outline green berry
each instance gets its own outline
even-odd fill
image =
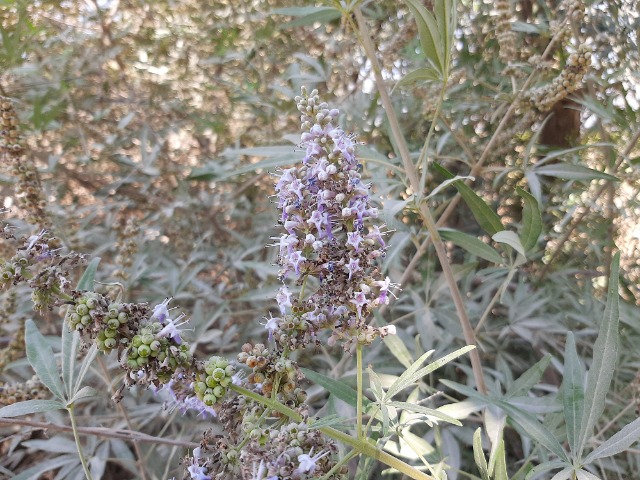
[[[137,348],[141,346],[143,342],[142,343],[142,339],[140,335],[135,335],[132,340],[132,345]]]
[[[200,395],[204,394],[204,393],[206,389],[206,384],[203,382],[197,382],[194,386],[194,390],[196,393],[196,394]]]
[[[226,376],[225,372],[226,371],[221,368],[216,368],[212,373],[211,375],[215,380],[219,382],[221,380]]]
[[[140,356],[136,359],[136,361],[138,366],[143,366],[148,364],[148,358]]]
[[[217,397],[220,398],[224,396],[226,392],[226,390],[225,388],[220,386],[216,386],[213,390],[213,394]]]
[[[109,319],[107,323],[108,327],[112,329],[118,329],[120,325],[119,321],[116,319],[115,319],[111,318],[113,319]]]
[[[146,334],[143,334],[142,337],[142,343],[147,344],[145,345],[150,345],[155,339],[154,335],[150,333]]]
[[[115,338],[118,332],[114,329],[109,328],[105,330],[105,336],[109,338]]]
[[[90,324],[92,320],[90,316],[89,315],[85,315],[81,317],[80,321],[82,324],[82,325],[86,326]]]
[[[80,303],[82,304],[77,305],[75,310],[76,310],[77,313],[82,316],[87,315],[89,311],[89,309],[86,304]]]
[[[209,394],[210,395],[205,395],[203,399],[203,403],[205,403],[205,405],[210,406],[214,405],[216,403],[217,399],[215,395]]]
[[[137,350],[140,357],[144,357],[145,358],[149,356],[151,352],[151,350],[149,346],[147,345],[140,345]]]
[[[124,324],[128,322],[128,314],[124,312],[120,312],[117,317],[119,322],[122,324]]]
[[[205,380],[206,385],[211,388],[218,386],[218,382],[211,376],[207,376]]]
[[[160,351],[161,344],[158,340],[154,340],[149,346],[152,351],[157,352],[159,349]]]
[[[86,302],[86,306],[90,309],[95,309],[97,306],[97,300],[94,298],[89,298]]]
[[[104,342],[104,346],[109,349],[112,349],[116,347],[117,343],[115,339],[113,338],[107,338]]]
[[[134,359],[128,359],[127,362],[128,367],[132,369],[135,369],[139,367],[138,362]]]

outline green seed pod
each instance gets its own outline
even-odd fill
[[[107,338],[104,342],[104,346],[109,349],[112,349],[116,347],[117,343],[115,339],[113,338]]]
[[[81,316],[74,312],[69,315],[69,319],[70,323],[77,324],[79,321],[80,323]]]
[[[140,356],[136,359],[138,366],[143,366],[148,364],[148,359],[149,358]]]
[[[77,313],[81,316],[87,315],[89,311],[89,308],[83,303],[79,304],[78,304],[75,309]]]
[[[102,330],[98,332],[97,339],[101,341],[105,341],[107,337],[106,336],[104,332]]]
[[[216,368],[212,373],[211,375],[215,380],[219,382],[221,380],[226,376],[225,370],[224,370],[221,368]]]
[[[105,350],[105,342],[100,340],[97,340],[96,343],[98,350],[103,351]]]
[[[200,395],[204,394],[204,393],[206,389],[207,388],[205,383],[203,382],[196,382],[194,386],[194,390],[196,393],[196,394]]]
[[[82,325],[86,326],[90,324],[92,320],[90,316],[89,315],[85,315],[81,317],[80,321],[82,324]]]
[[[234,365],[228,365],[225,369],[225,375],[229,377],[233,376],[236,372],[236,369]]]
[[[225,377],[220,381],[220,385],[226,388],[226,386],[227,388],[232,381],[232,378],[230,377]]]
[[[139,366],[136,360],[134,359],[128,359],[127,362],[128,367],[132,369],[136,369]]]
[[[105,336],[109,338],[114,338],[116,337],[118,332],[114,329],[109,328],[104,331],[105,332]]]
[[[142,339],[140,335],[135,335],[132,340],[132,345],[137,348],[138,347],[142,345]]]
[[[94,298],[88,298],[86,302],[86,306],[90,309],[94,309],[96,308],[98,303],[96,299]]]
[[[120,325],[120,324],[117,319],[114,319],[112,318],[108,320],[107,324],[109,328],[114,329],[118,329]]]
[[[160,350],[161,344],[158,340],[154,340],[149,346],[152,351],[157,352]]]
[[[150,334],[143,334],[142,337],[142,343],[149,345],[155,340],[155,339],[154,335],[149,333]]]
[[[150,346],[142,344],[144,345],[139,346],[137,350],[140,357],[144,357],[145,358],[149,356],[151,352]]]
[[[205,403],[205,405],[210,406],[214,405],[216,403],[217,399],[215,395],[209,394],[210,395],[205,395],[203,398],[203,403]]]
[[[124,312],[122,312],[118,314],[118,321],[122,324],[126,324],[128,321],[128,314]]]

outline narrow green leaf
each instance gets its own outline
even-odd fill
[[[441,75],[444,71],[444,67],[443,48],[436,21],[431,12],[426,9],[419,0],[404,0],[411,11],[416,21],[420,38],[421,46],[426,57],[438,69]]]
[[[410,85],[417,82],[422,81],[441,81],[440,73],[430,67],[423,67],[411,72],[406,75],[395,85],[394,89],[403,86]]]
[[[412,356],[402,340],[396,335],[388,335],[384,338],[383,342],[400,363],[406,368],[410,367],[413,361]]]
[[[618,181],[619,179],[613,176],[584,166],[564,163],[560,164],[545,165],[541,167],[533,168],[536,174],[554,177],[569,180],[586,180],[603,179],[613,181]]]
[[[506,457],[504,444],[504,440],[505,439],[501,438],[495,451],[494,456],[495,467],[494,472],[494,480],[509,480],[507,469],[506,461]]]
[[[510,398],[514,396],[528,393],[531,389],[540,379],[551,361],[552,357],[548,352],[545,356],[521,375],[510,387],[505,394],[503,398]]]
[[[36,399],[16,403],[0,408],[0,418],[10,418],[25,415],[50,411],[54,410],[63,409],[64,405],[58,400],[48,400]]]
[[[489,261],[498,265],[504,264],[504,260],[500,253],[492,247],[476,237],[458,231],[447,229],[440,229],[439,232],[443,239],[452,242],[456,245],[463,248],[471,254]]]
[[[73,455],[65,455],[50,459],[23,471],[19,474],[11,478],[11,480],[30,480],[42,478],[43,473],[65,466],[72,462],[78,462],[77,454]]]
[[[577,480],[601,480],[601,478],[585,470],[581,469],[576,471],[576,474]]]
[[[405,380],[413,375],[419,369],[429,356],[430,356],[434,353],[434,349],[424,353],[403,372],[390,387],[385,398],[391,398],[402,389],[398,390],[396,389],[401,385],[399,384],[404,384]],[[408,382],[403,388],[411,384],[413,382]],[[392,392],[391,396],[389,392]]]
[[[448,186],[458,181],[468,180],[475,180],[475,177],[469,176],[457,176],[447,179],[433,189],[425,199],[431,198]]]
[[[392,401],[385,404],[403,410],[405,410],[430,416],[444,421],[450,423],[460,426],[463,426],[458,420],[435,409],[433,409],[412,403],[406,402]]]
[[[90,348],[86,354],[81,365],[77,376],[75,380],[75,383],[73,391],[75,393],[79,391],[81,387],[82,382],[86,374],[93,363],[98,352],[95,342]]]
[[[490,480],[487,463],[482,446],[481,432],[481,428],[479,426],[474,433],[473,438],[473,449],[475,462],[480,472],[482,480]]]
[[[64,387],[60,379],[60,375],[57,368],[53,351],[51,347],[38,330],[34,322],[29,318],[25,324],[25,341],[27,357],[30,363],[41,382],[57,397],[61,400],[65,400]]]
[[[67,325],[63,323],[62,330],[61,370],[67,398],[71,398],[75,393],[73,390],[75,366],[77,354],[77,350],[80,343],[80,336],[78,331],[70,331]]]
[[[73,397],[68,403],[68,407],[69,406],[74,403],[83,398],[85,398],[92,397],[97,395],[97,390],[92,387],[88,386],[85,386],[76,393]]]
[[[593,348],[594,356],[587,378],[583,415],[581,425],[579,441],[576,447],[576,457],[580,458],[588,440],[592,435],[594,426],[601,416],[604,410],[606,398],[614,371],[618,353],[619,335],[618,331],[619,317],[619,297],[618,290],[620,254],[618,253],[613,258],[609,280],[607,299],[604,315],[599,328],[599,333]]]
[[[511,231],[504,230],[496,233],[492,237],[493,241],[511,246],[513,248],[524,257],[526,256],[525,249],[521,242],[519,237],[515,232]]]
[[[311,381],[321,386],[341,400],[354,407],[357,405],[357,392],[352,388],[343,382],[326,376],[311,370],[305,368],[301,368],[304,375]],[[363,399],[363,404],[366,408],[371,402],[366,399]]]
[[[438,359],[424,367],[414,371],[412,368],[408,369],[396,380],[388,390],[384,399],[388,400],[390,399],[402,390],[426,375],[475,348],[475,345],[469,345],[455,351],[439,359]],[[423,362],[424,354],[412,367]]]
[[[488,206],[484,200],[480,197],[468,186],[463,181],[458,181],[453,184],[471,211],[479,225],[488,233],[492,235],[505,229],[501,222],[500,217]],[[454,175],[445,168],[436,163],[433,163],[433,168],[447,178],[454,178]]]
[[[77,286],[77,290],[82,290],[93,291],[94,286],[94,282],[96,271],[101,259],[100,257],[94,257],[91,261],[85,270]]]
[[[554,475],[550,480],[569,480],[573,473],[575,469],[571,467],[567,467],[562,470]]]
[[[633,444],[640,439],[640,417],[624,427],[618,432],[608,439],[589,454],[584,460],[584,464],[589,464],[598,459],[615,455],[628,449]]]
[[[522,228],[520,234],[522,244],[526,251],[533,249],[537,244],[538,239],[542,231],[542,218],[539,204],[535,197],[518,186],[515,191],[522,197],[523,201]]]
[[[496,404],[505,411],[521,429],[522,433],[528,436],[539,444],[558,457],[566,462],[569,462],[568,456],[557,439],[549,429],[541,423],[533,416],[526,413],[504,401],[500,401]]]
[[[527,480],[534,477],[539,478],[539,474],[543,473],[560,468],[568,467],[569,472],[573,471],[573,467],[566,462],[562,461],[552,461],[550,462],[545,462],[535,467],[528,472],[525,478]]]
[[[580,433],[580,424],[584,409],[584,390],[583,371],[577,351],[573,332],[569,332],[565,344],[564,369],[564,376],[562,385],[563,403],[566,424],[567,438],[572,453],[577,457],[577,449]]]

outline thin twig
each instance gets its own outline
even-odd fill
[[[418,173],[412,161],[406,141],[402,133],[389,95],[385,86],[375,48],[371,39],[366,21],[357,6],[354,11],[359,33],[359,37],[368,58],[372,65],[377,87],[395,141],[411,188],[416,196],[420,198],[422,190]],[[428,206],[425,202],[420,201],[419,206],[421,217],[430,235],[444,275],[450,290],[463,332],[465,342],[469,345],[476,345],[477,341],[468,317],[464,303],[447,256],[446,250]],[[473,349],[470,353],[471,366],[478,391],[483,394],[487,392],[485,381],[478,349]]]
[[[161,438],[135,431],[116,429],[112,429],[104,427],[77,427],[77,430],[80,435],[104,437],[107,438],[117,438],[132,442],[143,442],[179,446],[187,448],[196,448],[199,444],[191,442]],[[43,422],[33,421],[16,418],[0,418],[0,425],[30,426],[37,429],[73,432],[72,426],[60,425],[49,422]]]

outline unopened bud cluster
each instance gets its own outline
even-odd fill
[[[307,397],[307,393],[302,388],[298,387],[298,382],[303,376],[296,363],[280,354],[269,350],[262,344],[258,343],[253,346],[249,343],[243,345],[242,350],[238,355],[238,362],[244,364],[252,370],[247,378],[247,382],[257,386],[263,395],[269,397],[273,394],[274,384],[277,384],[278,392],[277,399],[289,407],[295,407],[303,404]]]
[[[0,407],[29,400],[45,399],[50,396],[50,392],[40,381],[36,375],[30,379],[24,382],[12,384],[0,384]]]
[[[513,62],[517,59],[516,50],[516,33],[511,29],[512,15],[510,0],[496,0],[495,5],[495,12],[497,17],[496,22],[496,38],[498,43],[500,60],[505,64],[509,64]]]
[[[50,224],[46,210],[46,202],[35,166],[31,160],[24,156],[24,142],[19,131],[19,121],[11,101],[4,97],[0,97],[0,151],[5,153],[4,157],[8,159],[12,169],[12,174],[17,178],[16,193],[19,205],[27,212],[27,221],[43,228],[48,228]]]
[[[575,52],[571,54],[564,68],[558,77],[548,84],[531,91],[526,98],[535,108],[542,112],[548,111],[559,101],[565,98],[566,96],[580,88],[584,76],[591,62],[591,52],[589,47],[582,43]]]
[[[84,256],[75,252],[62,253],[56,248],[59,244],[56,238],[51,236],[44,230],[37,234],[21,240],[24,246],[17,247],[15,255],[0,265],[0,287],[4,288],[21,283],[26,283],[32,290],[31,296],[34,310],[45,310],[62,304],[65,300],[65,291],[71,286],[68,278],[70,274],[69,270],[84,263]],[[4,238],[20,242],[5,230]]]
[[[206,406],[212,406],[221,400],[227,392],[227,387],[231,384],[232,379],[236,372],[235,366],[229,363],[227,359],[217,356],[212,356],[204,365],[204,372],[198,374],[197,379],[194,385],[194,390],[198,399],[202,401]]]
[[[133,259],[138,251],[139,247],[139,238],[138,240],[139,229],[138,225],[131,218],[122,219],[117,225],[117,242],[116,246],[117,254],[114,261],[118,268],[113,275],[123,280],[127,280],[129,276],[128,269],[133,265]]]

